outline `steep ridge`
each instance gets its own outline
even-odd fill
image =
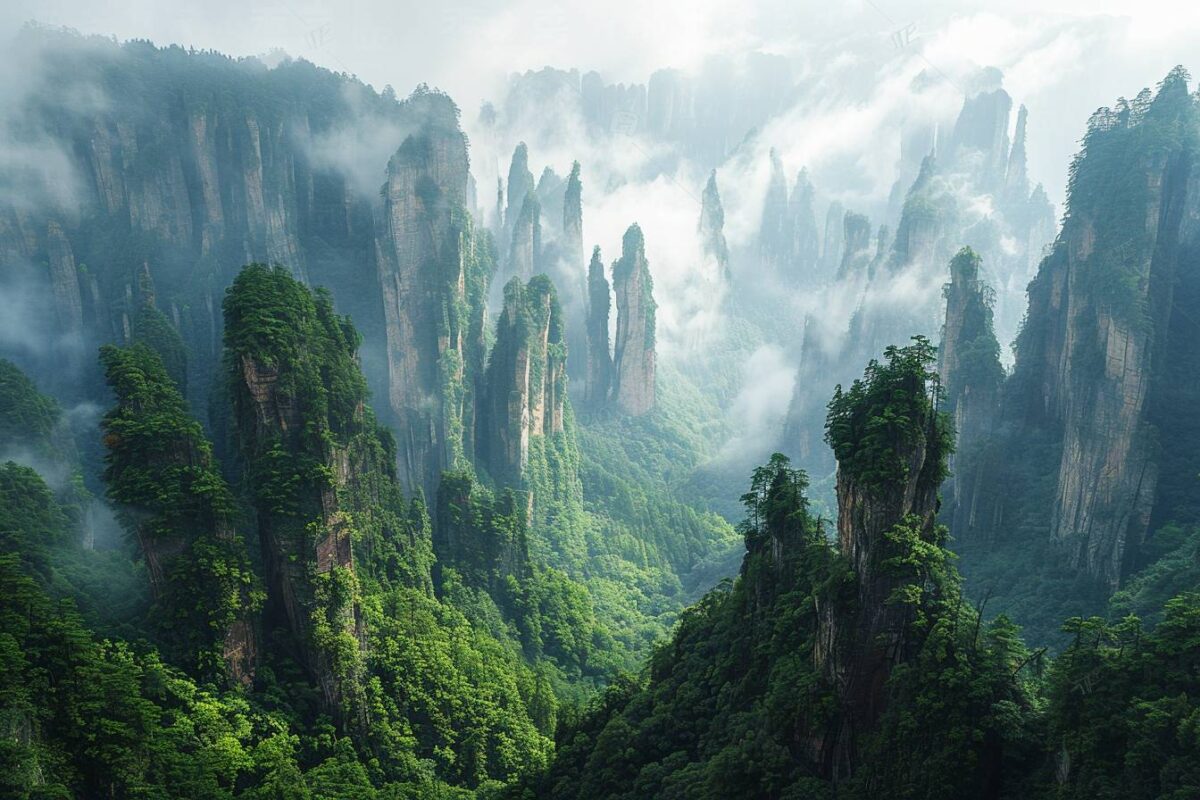
[[[490,237],[475,228],[466,209],[468,162],[465,138],[457,126],[457,110],[447,101],[430,98],[429,124],[407,138],[389,162],[376,243],[376,258],[384,312],[388,360],[388,402],[398,438],[400,479],[407,490],[421,489],[432,498],[442,471],[458,469],[472,453],[475,404],[474,385],[483,367],[486,298],[495,263]]]
[[[653,284],[645,254],[644,236],[639,226],[634,224],[625,232],[622,243],[622,256],[612,266],[612,279],[617,311],[617,324],[614,342],[612,402],[625,413],[635,416],[647,413],[655,404],[656,356],[656,304],[653,297]]]
[[[996,424],[1000,389],[1006,376],[999,358],[999,345],[995,337],[992,321],[993,292],[979,277],[981,257],[969,248],[963,248],[950,263],[951,280],[944,288],[947,306],[939,353],[939,376],[946,393],[945,410],[953,419],[957,440],[956,452],[950,460],[951,477],[943,489],[946,493],[950,528],[959,543],[970,538],[982,529],[994,531],[996,519],[986,517],[987,505],[983,500],[988,488],[999,476],[987,466],[986,454]]]
[[[1187,366],[1196,362],[1195,323],[1183,303],[1194,296],[1198,279],[1196,222],[1200,201],[1193,167],[1199,124],[1183,70],[1176,69],[1151,93],[1094,114],[1071,170],[1068,206],[1062,232],[1029,288],[1029,311],[1016,347],[1016,369],[1003,388],[1001,407],[1002,434],[984,458],[1017,479],[981,497],[957,498],[956,505],[970,503],[974,511],[952,513],[983,513],[982,532],[993,544],[979,552],[973,571],[991,583],[1000,564],[1029,542],[1054,543],[1055,556],[1038,569],[1075,570],[1109,593],[1153,558],[1155,531],[1168,524],[1187,525],[1195,522],[1196,430],[1187,409],[1200,400],[1200,388]],[[1008,588],[1017,599],[1029,591],[1024,578]],[[967,479],[987,484],[986,463]],[[1052,475],[1047,487],[1038,476]]]
[[[888,348],[885,362],[870,364],[862,380],[834,396],[828,421],[829,441],[839,459],[838,542],[831,545],[806,500],[807,477],[779,453],[752,474],[742,531],[747,552],[738,578],[717,588],[683,616],[671,641],[654,654],[644,678],[612,686],[562,741],[550,771],[527,782],[525,791],[552,798],[718,797],[877,797],[893,792],[902,797],[998,797],[1004,780],[995,769],[1006,750],[996,714],[1002,707],[1024,720],[1030,706],[1023,685],[1013,679],[1025,654],[1004,621],[980,630],[980,618],[963,604],[944,543],[945,529],[935,524],[938,489],[953,442],[949,419],[934,408],[938,391],[932,346],[919,338],[908,348]],[[935,703],[923,700],[930,686],[946,686]],[[977,693],[953,682],[965,674]],[[956,772],[930,767],[953,762]]]
[[[101,421],[108,455],[105,476],[109,494],[127,518],[127,526],[134,532],[149,578],[170,656],[201,678],[219,677],[235,685],[250,686],[258,663],[257,611],[262,599],[244,542],[234,525],[236,507],[232,493],[221,476],[199,425],[188,416],[185,402],[156,353],[141,343],[125,350],[106,345],[100,356],[118,404]]]
[[[360,583],[366,580],[430,590],[430,546],[427,529],[411,524],[408,511],[393,484],[394,439],[380,428],[364,402],[367,387],[354,357],[360,339],[348,319],[335,314],[328,293],[310,291],[281,269],[251,264],[238,277],[225,299],[227,365],[241,450],[252,489],[267,587],[266,627],[289,633],[288,646],[320,688],[325,709],[345,728],[362,731],[368,724],[368,711],[364,703],[366,633],[359,599]]]
[[[515,277],[505,289],[505,306],[497,324],[496,342],[491,352],[483,388],[483,410],[480,420],[480,461],[498,485],[513,488],[526,488],[530,441],[535,437],[553,438],[564,433],[566,394],[566,355],[562,315],[553,285],[546,276],[538,276],[524,285]]]

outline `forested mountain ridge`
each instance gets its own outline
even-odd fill
[[[506,796],[569,798],[875,797],[928,798],[1060,798],[1189,797],[1200,788],[1195,700],[1187,695],[1200,666],[1200,594],[1183,594],[1167,602],[1160,625],[1148,632],[1135,616],[1112,625],[1099,618],[1065,620],[1070,645],[1054,659],[1021,643],[1016,626],[1004,615],[989,621],[964,599],[944,527],[935,523],[936,496],[953,444],[951,419],[936,408],[939,391],[933,348],[919,338],[908,348],[889,348],[885,363],[871,363],[863,378],[831,401],[826,434],[839,459],[839,522],[836,548],[807,508],[807,477],[779,453],[752,475],[743,532],[747,551],[741,572],[684,614],[671,640],[658,649],[641,675],[611,686],[560,739],[551,769],[510,790]]]
[[[307,284],[330,286],[334,309],[350,317],[362,338],[357,354],[380,423],[395,433],[397,477],[405,494],[423,493],[436,530],[440,476],[471,474],[491,491],[512,489],[530,495],[529,546],[538,558],[589,584],[619,643],[612,663],[632,668],[648,643],[666,630],[684,599],[687,572],[735,540],[730,524],[685,503],[659,478],[645,495],[623,505],[585,502],[577,476],[582,467],[620,476],[631,469],[626,451],[578,448],[579,427],[559,375],[546,386],[555,393],[551,425],[527,424],[529,463],[520,470],[492,469],[484,450],[504,425],[481,407],[509,389],[488,363],[497,333],[487,305],[497,276],[508,274],[506,231],[479,225],[467,143],[450,97],[422,86],[405,100],[299,60],[268,67],[258,61],[141,42],[124,43],[32,28],[17,40],[41,64],[38,86],[17,110],[25,134],[62,156],[70,193],[54,202],[42,197],[0,207],[0,253],[6,266],[3,286],[45,304],[45,317],[30,309],[29,343],[11,354],[25,369],[46,374],[43,387],[73,402],[106,403],[104,382],[90,354],[100,343],[145,340],[163,357],[231,478],[236,478],[236,422],[230,414],[223,358],[222,293],[246,262],[279,263]],[[582,235],[579,200],[583,182],[577,169],[563,185],[544,180],[538,188],[547,208],[556,195],[563,212],[563,233]],[[562,341],[548,344],[549,366],[569,355],[570,319],[564,316]],[[552,272],[572,257],[564,239],[539,263]],[[83,455],[90,464],[101,458],[96,443],[86,441]],[[616,589],[632,582],[638,584],[638,600]],[[641,385],[641,413],[655,386]],[[576,270],[582,277],[584,252],[578,241]],[[648,522],[675,519],[681,530]],[[538,393],[531,391],[528,408],[537,409]],[[547,371],[534,364],[531,378]],[[42,370],[52,360],[64,368]]]
[[[895,236],[860,213],[832,206],[821,248],[807,171],[789,188],[780,156],[772,150],[755,255],[797,285],[823,271],[855,295],[832,350],[805,338],[820,354],[787,389],[806,453],[831,467],[819,484],[779,452],[753,471],[737,530],[714,512],[727,489],[696,484],[697,466],[743,459],[762,442],[727,437],[728,414],[764,418],[759,402],[778,377],[764,312],[735,268],[715,171],[697,201],[695,273],[724,330],[682,345],[663,228],[620,217],[620,257],[585,250],[589,163],[531,171],[531,148],[518,143],[491,210],[477,198],[469,144],[451,98],[421,85],[407,100],[301,61],[276,63],[31,29],[17,43],[47,64],[15,110],[13,134],[55,153],[56,179],[0,164],[0,300],[19,297],[20,323],[4,326],[0,362],[0,771],[0,795],[17,797],[382,798],[1182,798],[1200,795],[1200,596],[1196,590],[1196,340],[1187,324],[1196,302],[1196,102],[1178,69],[1157,90],[1094,117],[1074,168],[1063,232],[1034,279],[1014,372],[1002,367],[991,276],[1013,277],[1036,249],[1050,206],[1027,179],[1024,108],[1009,142],[1010,97],[984,71],[935,154],[902,148]],[[689,126],[712,109],[683,107],[690,83],[656,72],[652,96],[587,78],[589,115],[644,107],[652,130],[698,151],[711,149]],[[926,265],[949,278],[941,346],[918,334],[938,321],[914,304],[872,308],[870,295]],[[1004,206],[994,219],[956,194],[964,184]],[[825,392],[821,382],[866,366],[861,378]]]

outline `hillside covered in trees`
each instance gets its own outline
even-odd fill
[[[0,115],[0,147],[37,144],[64,180],[0,159],[0,621],[0,796],[19,798],[474,798],[500,800],[635,798],[1190,798],[1200,796],[1200,440],[1193,410],[1200,401],[1200,172],[1195,171],[1200,112],[1181,67],[1152,90],[1093,114],[1071,172],[1061,230],[1025,159],[1027,108],[1017,112],[994,71],[979,70],[943,142],[932,119],[906,127],[894,185],[874,225],[802,170],[790,185],[781,153],[756,138],[782,112],[769,59],[738,116],[704,121],[726,89],[656,72],[649,89],[549,70],[511,77],[507,104],[480,111],[484,133],[501,141],[553,82],[580,80],[579,107],[546,103],[539,120],[580,134],[567,170],[533,167],[546,151],[508,140],[494,194],[453,99],[422,84],[406,98],[297,59],[231,58],[212,51],[95,38],[33,26],[16,38],[14,54],[39,65],[36,86]],[[625,184],[595,154],[615,137],[609,118],[631,124],[647,145],[705,166],[685,238],[655,216],[614,220],[613,198],[671,177],[660,154]],[[1008,366],[1001,337],[1016,329],[1013,288],[1028,278],[1027,306]],[[686,285],[664,240],[690,258]],[[757,193],[750,241],[740,204]],[[763,183],[743,163],[762,148]]]

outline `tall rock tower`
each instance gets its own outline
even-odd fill
[[[653,297],[653,284],[645,254],[644,237],[639,226],[635,223],[623,234],[622,257],[613,264],[613,281],[618,315],[614,354],[615,379],[612,396],[614,404],[622,411],[635,416],[645,414],[653,408],[655,401],[656,356],[655,343],[656,304]]]
[[[607,403],[613,382],[613,364],[610,346],[611,287],[606,277],[600,249],[597,245],[593,252],[588,271],[587,344],[587,369],[585,383],[585,400],[588,407],[594,409],[602,407]]]
[[[408,492],[423,489],[427,497],[433,497],[442,472],[455,466],[470,450],[463,433],[471,431],[474,409],[473,380],[468,371],[481,367],[486,293],[492,270],[490,248],[476,231],[465,208],[468,180],[468,162],[465,137],[458,128],[453,108],[435,105],[423,128],[409,136],[389,162],[378,219],[375,251],[385,319],[388,374],[388,403],[396,430],[399,479]]]

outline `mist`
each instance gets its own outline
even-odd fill
[[[1061,211],[1067,166],[1088,113],[1137,85],[1152,85],[1186,57],[1200,22],[1164,3],[1146,3],[1132,23],[1119,4],[1013,2],[996,11],[978,3],[851,3],[832,9],[812,3],[730,2],[595,5],[519,2],[498,7],[475,1],[444,8],[353,0],[335,7],[313,2],[174,4],[17,1],[0,12],[0,34],[9,35],[28,20],[119,40],[139,38],[259,57],[268,67],[297,57],[357,77],[376,90],[394,86],[401,97],[419,83],[446,90],[459,106],[469,142],[478,216],[485,225],[498,227],[494,192],[519,141],[527,143],[535,180],[547,166],[564,178],[575,160],[582,164],[584,249],[599,245],[606,265],[618,259],[621,235],[635,221],[643,228],[658,306],[658,353],[716,386],[728,437],[716,448],[722,459],[741,447],[761,451],[804,360],[802,330],[812,324],[825,358],[836,358],[845,344],[851,316],[915,312],[931,334],[940,326],[940,288],[946,276],[943,260],[919,260],[870,283],[858,277],[804,284],[762,268],[757,247],[774,149],[789,183],[802,167],[813,180],[818,227],[833,202],[893,228],[913,172],[901,142],[914,125],[929,125],[944,138],[982,75],[1000,74],[999,85],[1029,110],[1028,173]],[[71,214],[86,183],[52,139],[24,125],[19,112],[39,90],[43,53],[16,52],[20,64],[0,84],[0,201],[13,208]],[[368,87],[346,85],[343,122],[303,142],[312,164],[341,173],[360,197],[377,194],[389,156],[410,132],[367,101]],[[71,368],[90,357],[90,347],[52,321],[52,295],[35,265],[9,263],[0,279],[0,349],[28,364],[60,362]],[[600,125],[587,117],[581,83],[589,73],[621,92],[641,91],[666,74],[727,116],[718,141],[653,134],[648,120],[621,108]],[[714,169],[724,209],[732,285],[704,252],[697,230],[701,189]],[[1031,271],[988,273],[998,293],[997,331],[1007,363]],[[953,197],[966,229],[995,217],[994,196],[945,174],[937,191]],[[744,308],[765,297],[775,310],[749,337],[734,319],[739,298]],[[708,353],[732,348],[774,377],[766,380],[713,362]],[[80,114],[103,107],[108,98],[87,89],[68,104]],[[766,410],[739,408],[756,383],[773,396]],[[583,264],[559,263],[557,274],[582,277]],[[564,287],[569,316],[583,312]],[[542,220],[552,242],[558,220]]]

